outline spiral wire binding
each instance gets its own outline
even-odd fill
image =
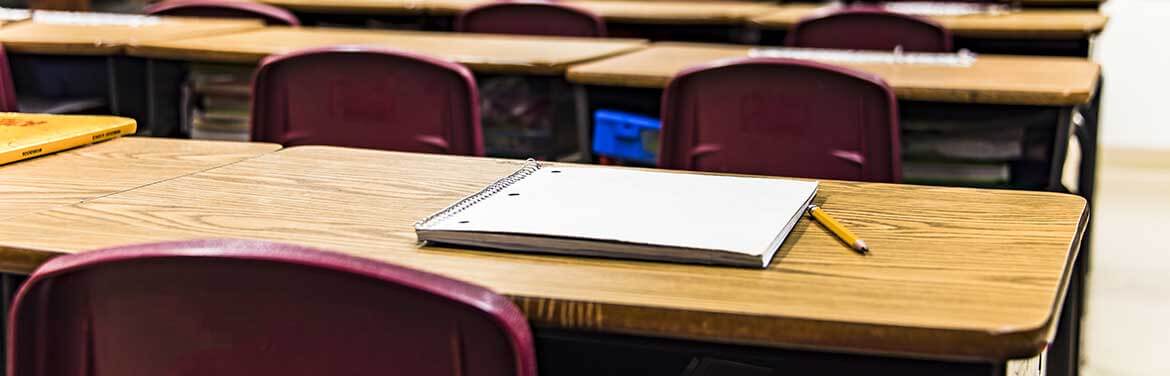
[[[529,176],[534,173],[542,167],[540,163],[533,159],[529,158],[521,168],[515,172],[494,182],[478,192],[462,199],[442,210],[415,223],[416,230],[425,228],[432,224],[440,222],[502,191],[517,182]]]

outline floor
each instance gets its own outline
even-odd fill
[[[1109,149],[1102,153],[1102,162],[1096,211],[1093,216],[1095,226],[1094,253],[1091,264],[1083,348],[1083,374],[1087,376],[1126,375],[1170,375],[1170,284],[1170,240],[1166,239],[1170,230],[1170,150],[1156,152],[1127,149]]]
[[[1165,240],[1170,234],[1170,123],[1166,116],[1170,98],[1163,89],[1170,86],[1170,46],[1163,42],[1170,30],[1170,0],[1110,0],[1102,9],[1111,15],[1111,23],[1095,45],[1094,58],[1103,65],[1107,81],[1103,100],[1102,149],[1096,207],[1093,215],[1094,235],[1083,346],[1082,374],[1088,376],[1141,375],[1170,375],[1170,240]]]

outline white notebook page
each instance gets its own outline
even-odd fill
[[[485,200],[427,227],[433,230],[475,231],[579,238],[736,252],[751,255],[762,255],[771,251],[772,244],[793,217],[803,213],[804,205],[817,189],[817,182],[779,179],[733,177],[602,168],[553,167],[545,167]]]

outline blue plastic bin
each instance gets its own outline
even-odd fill
[[[627,161],[655,164],[657,160],[661,122],[657,119],[639,115],[610,110],[596,110],[594,114],[594,134],[592,150],[595,154]]]

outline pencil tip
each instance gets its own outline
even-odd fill
[[[863,255],[868,255],[869,253],[869,249],[867,245],[864,241],[860,240],[857,240],[855,244],[855,248],[857,251]]]

